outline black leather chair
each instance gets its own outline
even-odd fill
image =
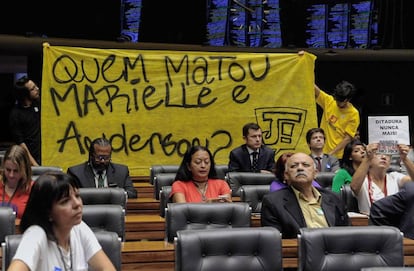
[[[154,191],[154,198],[158,200],[160,199],[160,192],[162,187],[165,186],[171,186],[175,178],[176,174],[177,173],[160,173],[156,174],[153,181]]]
[[[33,166],[31,167],[32,171],[32,178],[33,180],[37,180],[38,177],[42,174],[49,171],[63,171],[63,169],[57,166]]]
[[[123,188],[113,187],[109,187],[107,188],[80,188],[79,191],[81,197],[84,205],[108,204],[113,204],[122,206],[125,210],[127,206],[127,192]]]
[[[120,205],[106,204],[101,204],[97,205],[83,205],[83,220],[94,232],[103,231],[109,231],[116,232],[121,241],[125,241],[125,211]]]
[[[356,197],[354,197],[350,184],[345,184],[341,187],[340,192],[340,197],[346,206],[348,212],[354,212],[359,213],[358,201]]]
[[[13,235],[9,235],[5,236],[5,239],[3,243],[2,241],[2,270],[7,270],[10,264],[12,259],[16,252],[22,236],[21,234],[11,234]]]
[[[161,217],[165,217],[165,209],[167,208],[167,204],[172,202],[171,198],[169,196],[171,192],[172,188],[172,186],[163,186],[161,189],[159,199],[160,197],[160,202],[159,206],[160,214]]]
[[[157,174],[162,173],[175,173],[178,171],[179,167],[179,165],[164,165],[158,164],[156,165],[152,165],[150,168],[150,180],[149,180],[151,184],[154,184],[154,179]]]
[[[243,202],[247,202],[252,209],[252,213],[256,214],[261,213],[262,200],[265,194],[266,195],[270,190],[270,185],[242,185],[240,189],[240,200]]]
[[[5,236],[13,234],[15,234],[15,226],[16,212],[11,207],[7,206],[0,206],[0,243],[4,241],[5,240]]]
[[[275,178],[274,174],[259,173],[247,172],[228,172],[226,178],[232,190],[232,196],[239,197],[240,195],[240,187],[243,185],[270,185],[270,184]]]
[[[280,231],[272,227],[248,228],[229,228],[198,230],[183,230],[177,232],[177,236],[174,241],[175,247],[175,259],[176,271],[214,271],[218,270],[223,271],[246,270],[253,271],[277,271],[282,270],[282,243]]]
[[[242,202],[234,202],[232,203],[168,203],[165,214],[165,220],[166,240],[169,242],[173,242],[178,230],[193,229],[225,228],[240,227],[251,227],[251,209],[248,203]]]
[[[95,232],[95,236],[96,236],[103,250],[107,255],[110,259],[114,265],[117,271],[122,271],[121,264],[121,247],[122,243],[117,233],[114,232],[102,231],[99,232]],[[12,259],[16,252],[22,238],[22,234],[15,234],[13,235],[8,235],[5,240],[2,244],[2,270],[7,270],[10,264]]]
[[[217,175],[217,178],[225,180],[226,179],[226,175],[228,170],[228,165],[226,164],[221,164],[217,165],[216,163],[215,167]]]
[[[341,227],[313,228],[301,228],[298,237],[298,271],[340,271],[344,270],[351,271],[359,271],[363,267],[386,266],[403,266],[404,262],[403,245],[403,236],[399,229],[389,226],[343,226]]]
[[[322,187],[330,190],[332,189],[332,185],[333,179],[335,175],[335,172],[318,172],[315,179]]]
[[[103,250],[110,259],[111,261],[114,265],[117,271],[121,271],[122,269],[122,243],[121,239],[116,232],[104,231],[98,231],[94,233],[103,249]]]

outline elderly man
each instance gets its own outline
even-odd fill
[[[312,186],[317,171],[312,157],[305,153],[294,153],[286,162],[285,174],[285,179],[289,185],[288,187],[265,195],[262,202],[261,217],[261,225],[276,227],[282,234],[282,238],[296,238],[300,228],[305,227],[314,227],[345,226],[350,225],[349,220],[345,206],[336,194],[329,190]]]

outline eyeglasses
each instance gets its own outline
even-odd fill
[[[103,160],[103,161],[107,162],[111,160],[111,156],[109,155],[94,155],[95,161],[97,161],[98,162]]]

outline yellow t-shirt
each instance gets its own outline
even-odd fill
[[[346,134],[352,137],[354,137],[360,124],[360,117],[359,112],[350,102],[346,108],[339,108],[333,96],[328,94],[321,90],[316,100],[317,104],[323,109],[323,111],[320,123],[320,128],[324,129],[325,135],[325,141],[324,152],[329,153],[342,141]],[[338,159],[342,159],[343,153],[343,149],[334,154]]]

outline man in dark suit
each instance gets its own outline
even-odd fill
[[[128,195],[128,198],[137,198],[137,192],[133,186],[129,173],[129,168],[125,165],[113,163],[111,161],[112,146],[108,140],[104,138],[98,138],[93,141],[89,149],[89,160],[81,164],[73,166],[68,168],[67,173],[75,177],[81,187],[94,187],[98,188],[105,187],[117,187],[124,188]]]
[[[370,209],[370,220],[372,224],[377,225],[387,225],[396,227],[400,229],[406,238],[414,239],[414,182],[407,182],[400,191],[395,194],[388,196],[374,202],[373,203]]]
[[[286,161],[285,178],[289,186],[283,189],[265,195],[262,201],[261,218],[261,225],[276,227],[282,234],[282,238],[296,238],[300,228],[305,227],[309,227],[316,228],[334,226],[345,226],[350,224],[345,205],[336,194],[329,190],[312,186],[312,182],[315,178],[317,172],[312,157],[305,153],[295,153]]]
[[[340,163],[338,159],[334,156],[323,152],[323,149],[325,145],[325,131],[321,128],[312,128],[307,131],[306,136],[306,140],[310,150],[310,154],[314,161],[317,168],[319,172],[331,172],[335,173],[336,171],[340,169]]]
[[[251,172],[272,173],[275,165],[275,154],[274,150],[270,148],[263,144],[262,135],[262,131],[259,125],[255,123],[249,123],[244,125],[242,130],[243,134],[243,139],[245,140],[245,144],[235,148],[230,152],[229,159],[229,163],[228,167],[229,171]]]

